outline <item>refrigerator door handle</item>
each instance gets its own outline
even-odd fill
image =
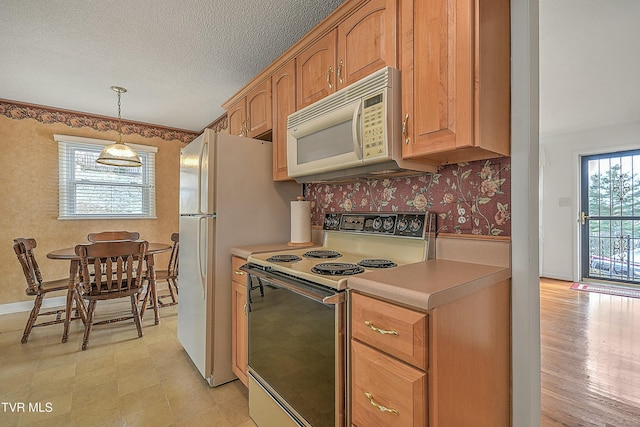
[[[206,227],[207,216],[199,217],[198,224],[198,231],[197,254],[196,254],[198,265],[199,279],[202,290],[203,301],[204,299],[206,302],[206,286],[207,264],[205,259],[203,263],[203,254],[206,258],[206,248],[204,255],[201,246],[203,241],[202,237],[203,225],[202,225],[205,220],[205,232],[207,232]]]
[[[205,151],[208,147],[208,143],[204,142],[200,148],[198,170],[198,200],[197,213],[205,213],[203,210],[202,201],[203,197],[207,197],[203,192],[202,180],[203,164],[205,160]]]

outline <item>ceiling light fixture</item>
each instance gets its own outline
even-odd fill
[[[121,139],[122,134],[121,115],[121,94],[128,91],[124,87],[112,86],[111,89],[117,93],[118,99],[118,141],[114,144],[105,147],[100,154],[97,160],[98,163],[112,166],[127,167],[138,167],[143,165],[140,159],[136,152],[131,148],[123,143]]]

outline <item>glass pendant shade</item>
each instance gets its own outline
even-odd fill
[[[140,166],[143,164],[135,151],[120,141],[104,148],[98,157],[97,162],[106,165],[124,167],[135,167]]]
[[[114,144],[109,145],[104,148],[96,161],[98,163],[111,166],[124,167],[137,167],[142,166],[142,162],[136,152],[121,141],[122,132],[121,121],[121,94],[128,91],[124,87],[112,86],[111,89],[118,93],[118,141]]]

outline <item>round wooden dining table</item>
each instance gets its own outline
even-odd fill
[[[57,260],[65,260],[70,261],[69,280],[69,290],[67,294],[64,327],[62,342],[66,342],[68,339],[69,326],[71,321],[71,313],[73,310],[73,302],[76,301],[76,309],[79,311],[81,319],[86,323],[86,310],[80,294],[77,289],[78,273],[80,260],[80,256],[75,253],[75,247],[68,247],[52,251],[47,254],[47,258]],[[155,272],[155,266],[154,255],[161,253],[171,251],[171,245],[164,243],[159,243],[149,242],[146,254],[146,260],[148,279],[148,288],[147,292],[151,292],[150,304],[153,304],[154,316],[154,322],[156,325],[160,323]],[[145,315],[146,305],[141,308],[140,313],[141,317]]]

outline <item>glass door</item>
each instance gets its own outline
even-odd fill
[[[581,211],[580,215],[581,233],[581,275],[583,279],[593,279],[628,283],[640,285],[640,150],[629,151],[588,156],[582,157],[581,168]]]

